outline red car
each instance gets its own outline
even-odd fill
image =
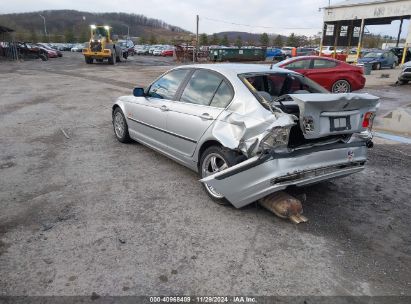
[[[172,49],[165,49],[167,50],[163,50],[161,54],[161,55],[166,57],[167,56],[173,56],[174,50]]]
[[[299,56],[301,57],[296,57],[285,60],[276,64],[277,67],[279,67],[295,71],[304,75],[322,86],[333,93],[344,93],[362,89],[365,84],[365,80],[363,68],[351,65],[341,61],[330,58],[315,56]]]

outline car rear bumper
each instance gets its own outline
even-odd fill
[[[334,178],[346,176],[350,174],[358,172],[364,169],[364,164],[367,159],[367,148],[364,141],[347,144],[339,144],[328,147],[310,149],[311,151],[298,151],[291,153],[274,155],[262,162],[257,156],[223,171],[207,177],[200,181],[206,183],[220,193],[238,209],[261,198],[274,192],[285,189],[290,186],[303,186]]]

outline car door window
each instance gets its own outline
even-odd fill
[[[317,59],[315,59],[313,65],[313,69],[331,68],[336,67],[337,65],[337,63],[333,61],[329,60]]]
[[[224,108],[229,104],[233,97],[233,93],[230,87],[226,82],[227,81],[222,81],[213,98],[211,102],[210,106],[222,108]]]
[[[288,69],[294,70],[301,69],[309,69],[310,65],[310,60],[296,60],[298,61],[294,61],[285,66]]]
[[[183,92],[180,101],[188,103],[203,105],[209,105],[212,99],[220,85],[222,81],[222,77],[208,71],[202,70],[198,70],[193,73],[191,78]]]
[[[180,69],[169,72],[165,75],[153,83],[150,88],[148,92],[148,96],[156,98],[173,100],[179,87],[187,75],[190,70],[184,69]]]

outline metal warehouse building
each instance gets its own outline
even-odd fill
[[[398,42],[402,29],[403,20],[411,18],[411,0],[376,0],[372,1],[362,0],[348,0],[323,8],[324,14],[323,35],[322,33],[321,49],[323,45],[345,46],[350,47],[357,46],[357,60],[361,50],[365,26],[370,25],[380,25],[389,24],[395,20],[401,20],[398,32]],[[411,23],[410,21],[407,31],[406,41],[404,49],[404,55],[401,62],[403,62],[405,57],[406,51],[411,45]]]

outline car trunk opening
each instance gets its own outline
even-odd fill
[[[265,108],[275,112],[290,114],[297,118],[295,125],[290,128],[287,148],[292,149],[307,146],[339,142],[347,142],[354,133],[360,133],[371,128],[373,118],[377,109],[379,98],[368,94],[343,93],[339,94],[332,94],[314,82],[303,76],[295,73],[275,72],[271,73],[253,73],[238,75],[256,98]],[[364,119],[369,119],[371,123],[364,126]]]

